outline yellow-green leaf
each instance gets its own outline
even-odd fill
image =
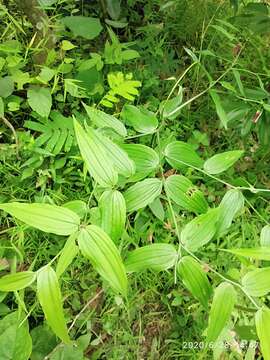
[[[78,253],[79,249],[77,245],[76,244],[77,233],[74,233],[70,235],[70,236],[67,240],[59,258],[57,263],[56,272],[58,278],[62,275]]]
[[[192,183],[189,179],[183,176],[179,175],[173,175],[166,178],[165,186],[166,192],[171,199],[178,205],[187,210],[192,211],[196,213],[204,213],[208,210],[208,205],[204,197],[202,192],[195,186]]]
[[[173,141],[167,145],[164,152],[166,159],[171,166],[176,169],[180,169],[180,170],[189,165],[201,168],[203,164],[203,161],[195,151],[193,147],[189,144],[181,141]]]
[[[270,225],[266,225],[262,228],[260,236],[260,243],[262,247],[266,247],[270,246]]]
[[[118,180],[118,175],[116,170],[113,165],[111,160],[108,156],[107,152],[103,145],[100,141],[95,130],[90,128],[86,132],[78,122],[74,118],[74,126],[76,137],[81,154],[83,159],[90,174],[98,184],[105,187],[110,186],[110,187],[116,184]]]
[[[219,236],[223,234],[230,227],[235,216],[243,209],[244,205],[244,198],[242,194],[242,192],[237,189],[232,189],[228,191],[227,191],[221,202],[219,206],[219,219],[217,225],[217,234],[215,235]]]
[[[225,171],[229,168],[243,155],[244,151],[240,150],[235,150],[233,151],[229,151],[218,154],[205,161],[204,165],[204,169],[207,173],[212,174],[217,174],[221,173]]]
[[[253,248],[249,248],[229,249],[221,249],[224,251],[229,252],[235,255],[240,256],[246,257],[259,260],[270,260],[270,247],[257,247]]]
[[[70,339],[69,337],[63,310],[62,303],[61,293],[56,273],[50,266],[46,266],[38,271],[37,278],[37,295],[47,321],[49,325],[54,332],[62,341],[66,343],[70,343]]]
[[[37,203],[29,204],[14,202],[12,203],[0,204],[0,208],[13,216],[28,225],[49,233],[53,233],[59,235],[69,235],[74,232],[78,229],[80,223],[80,219],[78,215],[72,211],[66,208],[54,205]]]
[[[78,237],[78,241],[79,247],[83,255],[90,260],[94,268],[110,285],[115,291],[120,293],[126,297],[127,291],[127,278],[124,266],[118,250],[114,243],[106,233],[100,228],[94,225],[90,225],[81,230]]]
[[[126,177],[128,177],[132,176],[135,172],[135,165],[132,160],[128,157],[128,155],[123,149],[108,138],[105,136],[95,131],[95,135],[100,144],[102,145],[107,154],[107,157],[118,173]],[[94,130],[93,131],[89,127],[87,131],[90,131],[90,135]]]
[[[125,191],[124,196],[126,203],[128,213],[129,212],[137,210],[146,206],[153,202],[160,194],[162,189],[162,180],[155,178],[149,178],[137,183],[133,185]]]
[[[211,209],[205,214],[199,215],[188,223],[183,229],[181,233],[181,239],[184,245],[191,251],[196,251],[202,246],[208,243],[214,236],[216,232],[216,225],[218,220],[219,214],[218,209]]]
[[[215,290],[212,304],[210,312],[207,333],[207,342],[210,343],[216,341],[221,332],[226,325],[230,317],[234,307],[236,300],[236,293],[232,285],[224,282],[219,285]]]
[[[257,333],[260,341],[260,346],[263,357],[264,360],[270,360],[270,343],[269,339],[270,329],[270,309],[265,306],[262,307],[262,308],[258,310],[255,316],[255,320]]]
[[[115,190],[108,190],[103,193],[99,201],[99,207],[101,211],[101,215],[102,227],[105,232],[109,235],[114,242],[116,242],[120,239],[123,232],[125,226],[126,216],[126,207],[125,200],[123,196],[119,191]]]
[[[127,134],[127,131],[123,123],[120,121],[115,117],[104,112],[93,107],[91,107],[83,103],[83,105],[89,117],[94,124],[95,125],[100,128],[110,128],[114,130],[120,135],[124,138]]]
[[[142,144],[124,144],[120,146],[127,152],[130,159],[134,161],[136,169],[135,174],[128,179],[129,182],[135,182],[141,180],[150,174],[150,173],[155,172],[159,164],[159,157],[157,153],[151,148]]]
[[[212,288],[206,274],[202,269],[201,265],[194,259],[190,256],[185,256],[180,259],[178,264],[177,269],[179,275],[187,289],[191,292],[194,297],[200,301],[202,305],[206,308],[208,307],[208,301],[212,293]]]
[[[28,286],[29,286],[35,281],[36,277],[36,273],[31,271],[23,271],[25,272],[20,272],[6,275],[0,278],[0,291],[7,292],[11,291],[15,291],[23,289]]]
[[[270,292],[270,267],[265,267],[267,268],[256,269],[249,272],[242,278],[242,284],[244,288],[249,294],[249,295],[257,297],[266,295],[266,294]]]
[[[154,244],[141,247],[129,253],[127,259],[125,263],[126,268],[128,272],[138,272],[143,271],[149,269],[156,271],[160,271],[168,269],[174,266],[177,259],[177,251],[173,245],[160,243],[161,244]]]

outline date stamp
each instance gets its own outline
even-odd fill
[[[188,342],[184,341],[183,344],[183,349],[197,349],[199,350],[209,348],[207,349],[219,348],[228,349],[234,345],[228,342],[224,341],[218,342],[202,342],[204,341],[199,342],[195,341],[196,342]],[[238,343],[238,348],[243,349],[253,348],[253,349],[257,348],[259,344],[258,341],[254,341],[242,340]]]

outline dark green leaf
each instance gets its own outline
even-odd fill
[[[67,16],[62,19],[62,21],[66,27],[67,27],[73,32],[74,36],[80,36],[84,38],[89,40],[93,39],[98,36],[102,29],[102,27],[98,18],[89,17],[81,16]]]

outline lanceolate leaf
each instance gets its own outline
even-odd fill
[[[218,94],[215,90],[210,90],[209,92],[216,107],[216,110],[219,118],[224,128],[227,129],[227,125],[229,120],[227,115],[222,105],[221,100]]]
[[[242,284],[246,291],[252,296],[259,297],[259,296],[263,296],[270,292],[270,267],[265,267],[267,268],[256,269],[249,272],[244,276],[242,280]]]
[[[221,332],[226,325],[230,317],[234,307],[236,300],[236,293],[232,285],[224,282],[219,285],[215,290],[212,304],[209,317],[209,322],[207,332],[207,342],[210,343],[216,341]]]
[[[114,167],[118,172],[120,174],[126,177],[129,177],[133,175],[135,171],[135,165],[131,159],[129,158],[127,153],[119,146],[113,142],[108,138],[97,132],[95,134],[98,140],[103,147],[107,154],[107,157],[113,165]]]
[[[130,159],[134,161],[136,169],[135,174],[128,179],[129,182],[133,182],[141,180],[156,170],[159,164],[159,157],[157,153],[151,148],[147,146],[140,144],[124,144],[120,146],[127,152]]]
[[[177,269],[179,275],[187,289],[191,292],[194,297],[200,301],[202,305],[206,308],[208,307],[208,301],[212,293],[212,288],[206,274],[202,269],[201,265],[194,259],[190,256],[185,256],[180,259],[178,264]]]
[[[67,240],[59,258],[57,263],[56,272],[58,278],[64,273],[67,268],[71,263],[78,253],[79,249],[77,245],[76,244],[77,233],[74,233],[70,235],[70,236]]]
[[[117,132],[117,133],[123,137],[127,136],[127,132],[125,127],[122,122],[113,116],[106,113],[102,111],[89,106],[83,103],[83,105],[89,117],[94,124],[95,125],[100,128],[111,128]]]
[[[261,246],[265,247],[269,247],[270,248],[270,225],[267,225],[263,227],[261,231],[260,238],[260,242]]]
[[[119,241],[123,232],[125,226],[126,214],[126,207],[125,200],[123,196],[119,191],[115,190],[108,190],[103,193],[99,201],[99,207],[101,211],[102,228],[111,238],[115,242]]]
[[[112,186],[116,184],[118,180],[117,172],[114,167],[110,158],[109,158],[106,150],[93,129],[88,128],[87,133],[74,118],[74,124],[75,132],[78,144],[82,157],[86,164],[88,170],[90,174],[95,180],[99,184],[104,187],[108,186]]]
[[[155,244],[144,246],[135,250],[130,252],[125,263],[126,268],[128,272],[138,272],[143,271],[149,269],[156,271],[160,271],[168,269],[174,266],[177,259],[177,252],[174,246],[169,244],[164,244]]]
[[[233,151],[229,151],[215,155],[209,159],[204,163],[204,169],[207,173],[212,174],[217,174],[221,173],[225,171],[229,168],[243,155],[244,151],[240,150],[235,150]]]
[[[195,186],[192,183],[189,179],[183,176],[179,175],[172,175],[167,178],[165,184],[165,188],[168,195],[175,203],[187,210],[196,212],[197,213],[204,213],[208,210],[208,205],[201,191]]]
[[[4,276],[0,278],[0,291],[7,292],[20,290],[28,286],[29,286],[35,281],[36,277],[36,273],[31,271],[26,271],[24,272],[20,272],[13,274],[9,274]]]
[[[248,257],[249,258],[261,260],[270,260],[270,247],[257,247],[255,248],[247,248],[233,249],[229,249],[227,250],[223,249],[223,251],[225,251],[229,252],[238,256]]]
[[[13,203],[0,204],[0,208],[26,224],[32,226],[45,232],[52,233],[59,235],[69,235],[77,230],[80,223],[80,219],[78,215],[72,211],[66,208],[54,205],[37,203],[29,204],[13,202]]]
[[[200,215],[188,223],[183,229],[181,233],[181,239],[183,243],[189,250],[194,251],[198,250],[202,246],[208,243],[214,236],[216,232],[216,224],[218,220],[219,213],[218,209],[211,209],[205,214]]]
[[[137,183],[133,185],[125,191],[124,196],[126,203],[128,213],[129,212],[137,210],[146,206],[154,201],[156,197],[160,195],[162,188],[162,180],[155,178],[149,178]]]
[[[125,269],[121,257],[117,248],[108,235],[100,228],[94,225],[90,225],[81,230],[78,237],[78,241],[79,247],[83,255],[90,260],[95,269],[110,285],[115,291],[120,293],[125,297],[127,293],[127,279]]]
[[[260,341],[260,346],[263,357],[264,360],[270,360],[270,343],[269,339],[270,329],[270,309],[264,306],[262,308],[258,310],[255,316],[255,320],[257,333]]]
[[[154,215],[161,221],[163,222],[164,221],[165,213],[163,205],[159,197],[153,201],[153,202],[149,204],[149,207]]]
[[[46,266],[38,271],[37,278],[37,295],[40,303],[43,310],[48,323],[57,336],[65,343],[69,343],[70,341],[66,324],[63,311],[61,293],[56,273],[50,266]]]
[[[176,169],[183,169],[183,167],[185,167],[189,165],[196,167],[201,168],[203,164],[203,161],[198,155],[190,144],[180,141],[174,141],[172,142],[166,146],[164,154],[165,154],[166,159],[171,166]]]
[[[219,236],[223,234],[231,225],[234,217],[243,209],[244,205],[244,198],[241,191],[240,191],[236,189],[232,189],[228,191],[227,192],[223,198],[219,206],[219,219],[217,225],[217,234],[215,235]]]

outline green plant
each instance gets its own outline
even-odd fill
[[[29,15],[29,9],[38,3],[34,0],[21,10],[18,2],[6,2],[0,9],[2,36],[0,47],[1,82],[0,113],[0,174],[2,189],[0,196],[0,358],[21,360],[62,359],[170,359],[269,358],[269,231],[268,110],[268,52],[263,27],[268,21],[268,7],[262,4],[231,2],[207,2],[203,4],[192,2],[129,1],[75,2],[68,0],[40,0],[37,10],[45,21],[41,29]],[[45,30],[54,45],[44,39],[37,41]],[[250,29],[244,22],[250,19]],[[33,36],[33,28],[39,33]]]
[[[79,216],[72,210],[54,205],[13,203],[1,204],[0,208],[25,223],[46,232],[69,237],[65,247],[51,262],[35,272],[29,271],[3,276],[0,281],[0,291],[17,291],[32,285],[37,276],[37,294],[49,324],[61,340],[69,343],[62,307],[58,279],[79,252],[91,261],[94,268],[112,288],[126,299],[127,293],[127,272],[136,272],[149,269],[157,271],[175,269],[174,276],[181,279],[187,288],[203,305],[207,310],[212,292],[212,286],[203,271],[202,264],[213,272],[214,277],[220,278],[222,282],[214,291],[213,303],[211,307],[205,350],[220,338],[222,331],[227,324],[237,299],[235,290],[240,290],[239,297],[244,295],[258,311],[256,318],[256,324],[262,344],[262,351],[266,357],[265,330],[266,314],[254,297],[263,296],[269,292],[270,288],[267,278],[268,268],[259,268],[247,273],[240,282],[225,276],[212,268],[210,264],[199,258],[196,253],[214,239],[220,239],[229,229],[235,216],[244,209],[244,198],[241,191],[262,192],[267,190],[252,187],[236,187],[215,176],[229,169],[243,153],[242,151],[229,151],[215,155],[205,161],[185,142],[175,141],[168,144],[160,155],[159,165],[152,168],[154,172],[159,171],[159,175],[136,182],[136,156],[140,156],[140,152],[124,152],[128,145],[120,146],[106,135],[102,126],[95,129],[87,124],[85,130],[74,117],[74,125],[77,142],[86,166],[95,184],[92,188],[98,187],[101,195],[97,195],[101,217],[99,226],[89,224],[86,219],[81,222]],[[138,248],[128,253],[124,266],[116,245],[120,242],[128,216],[154,203],[158,198],[162,207],[168,207],[173,220],[175,235],[172,244],[158,243]],[[210,209],[201,191],[185,176],[175,175],[164,178],[165,160],[177,170],[186,171],[190,168],[230,187],[218,207]],[[180,233],[174,202],[180,208],[200,214],[186,223]],[[102,123],[103,119],[109,119],[109,115],[89,108],[87,114],[94,116],[95,124]],[[253,252],[258,260],[268,259],[267,247],[262,253],[255,249],[248,249],[247,256],[253,258]],[[228,297],[227,311],[222,310],[224,317],[220,317],[224,296]],[[228,250],[236,254],[246,256],[245,250]],[[141,113],[142,123],[152,118]],[[50,266],[57,261],[56,273]],[[152,130],[156,135],[160,131],[160,127]],[[117,121],[111,118],[111,124],[115,126]],[[136,183],[130,185],[126,185],[129,180]],[[145,178],[149,170],[145,169]]]

